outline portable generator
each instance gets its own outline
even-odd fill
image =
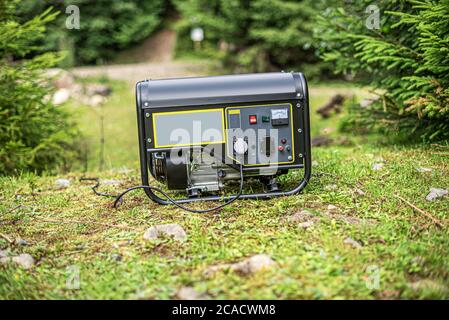
[[[311,160],[308,93],[307,82],[303,73],[292,73],[277,72],[271,73],[151,80],[139,81],[136,86],[136,95],[141,173],[143,185],[146,193],[152,200],[160,204],[179,204],[196,201],[213,201],[219,200],[232,201],[236,199],[258,199],[296,194],[306,186],[311,175]],[[185,190],[186,196],[176,200],[161,198],[157,193],[167,194],[158,189],[149,185],[149,173],[156,180],[163,183],[170,190]],[[289,190],[283,190],[278,180],[278,176],[286,174],[292,169],[303,169],[302,178]],[[243,181],[253,177],[263,184],[263,192],[243,194],[242,189]],[[238,195],[221,196],[220,194],[227,182],[241,180],[241,188]]]

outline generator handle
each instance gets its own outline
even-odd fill
[[[309,102],[307,81],[305,77],[302,73],[294,73],[294,77],[298,86],[297,91],[301,88],[304,96],[298,96],[298,102],[301,102],[304,109],[304,130],[307,134],[304,135],[305,151],[303,155],[304,163],[304,174],[302,178],[294,189],[287,191],[280,191],[265,193],[241,194],[240,199],[269,199],[275,197],[288,196],[300,193],[307,185],[311,177],[311,169],[312,165],[311,152],[310,125]],[[149,185],[149,175],[147,153],[145,147],[139,148],[141,168],[141,174],[143,185]],[[199,201],[227,201],[237,196],[236,195],[224,196],[226,197],[215,196],[211,196],[196,198],[186,198],[177,200],[177,203],[181,204]],[[172,203],[160,197],[150,189],[146,187],[145,192],[150,199],[159,204],[164,205],[168,205]],[[143,117],[143,112],[141,108],[137,107],[138,128],[144,128]],[[136,105],[140,107],[141,99],[140,94],[136,94]],[[144,139],[142,130],[138,130],[138,134],[139,142]],[[140,92],[140,81],[136,85],[136,92]]]

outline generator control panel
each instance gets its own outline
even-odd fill
[[[289,103],[280,103],[278,104],[256,105],[236,107],[229,107],[225,109],[227,126],[226,149],[227,157],[246,166],[290,164],[295,161],[293,125],[292,124],[292,105]]]

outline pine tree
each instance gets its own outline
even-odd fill
[[[50,51],[66,49],[72,54],[75,64],[100,64],[113,59],[116,53],[141,41],[147,37],[159,27],[162,21],[162,16],[164,12],[164,0],[143,1],[137,0],[123,0],[119,1],[103,0],[48,0],[44,1],[28,0],[21,0],[17,8],[20,17],[25,20],[29,19],[50,7],[62,13],[48,26],[49,32],[46,38],[39,41],[45,51]],[[75,5],[79,8],[80,16],[80,29],[66,29],[65,21],[68,16],[64,13],[69,5]]]
[[[330,1],[316,0],[289,1],[281,0],[216,0],[212,1],[198,0],[192,0],[184,1],[180,0],[175,2],[177,9],[181,13],[182,19],[178,26],[179,32],[179,48],[181,52],[193,48],[188,35],[193,27],[203,27],[205,34],[205,40],[203,46],[203,52],[214,54],[222,59],[224,66],[237,71],[263,72],[264,71],[288,69],[296,69],[306,72],[309,77],[329,73],[328,65],[320,63],[316,51],[316,46],[312,36],[314,21],[317,12],[328,5]]]
[[[359,82],[376,90],[381,98],[366,108],[355,105],[351,106],[351,113],[345,125],[346,128],[363,128],[368,127],[390,132],[397,132],[408,139],[415,137],[427,140],[449,139],[449,0],[429,0],[413,1],[399,0],[389,1],[383,0],[376,3],[380,11],[380,29],[369,29],[365,23],[368,15],[365,11],[372,1],[358,1],[349,6],[330,9],[323,14],[315,34],[322,45],[321,49],[325,60],[334,64],[338,72],[350,74]]]
[[[17,174],[24,171],[31,171],[40,172],[61,167],[68,167],[78,154],[75,142],[76,133],[74,127],[67,122],[67,115],[61,110],[54,107],[49,100],[52,89],[42,76],[42,71],[58,62],[61,58],[59,54],[49,53],[38,55],[31,59],[25,58],[38,48],[30,45],[34,40],[45,36],[45,25],[55,19],[56,15],[49,10],[23,23],[19,23],[14,15],[17,1],[11,0],[3,0],[0,10],[0,174]]]

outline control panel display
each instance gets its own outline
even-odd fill
[[[226,116],[227,138],[226,142],[227,156],[237,162],[247,165],[287,164],[294,163],[295,159],[294,152],[294,142],[292,116],[292,106],[288,103],[282,103],[278,104],[235,107],[226,108]],[[245,148],[242,148],[243,142],[245,142]]]

